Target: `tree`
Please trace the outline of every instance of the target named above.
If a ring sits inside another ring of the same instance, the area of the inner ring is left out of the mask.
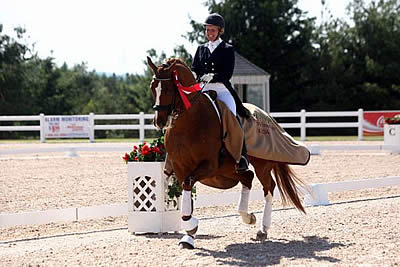
[[[306,18],[305,13],[297,7],[297,0],[229,0],[221,1],[209,0],[206,4],[209,8],[210,13],[216,12],[222,15],[225,19],[226,24],[225,33],[222,38],[232,43],[240,54],[271,74],[271,109],[284,111],[297,110],[302,106],[294,101],[303,89],[303,83],[307,82],[308,77],[304,76],[303,67],[314,64],[313,49],[311,39],[314,27],[314,19]],[[204,41],[203,26],[191,20],[193,31],[188,34],[189,41]]]
[[[367,6],[360,0],[354,0],[348,7],[348,12],[351,17],[351,22],[335,19],[324,24],[319,30],[317,42],[321,49],[318,49],[322,71],[319,77],[318,86],[321,91],[320,103],[322,107],[328,107],[328,110],[335,109],[346,110],[350,109],[363,108],[367,110],[397,109],[400,105],[400,77],[396,71],[400,66],[400,49],[398,45],[400,41],[400,34],[398,30],[400,26],[399,8],[399,1],[395,0],[372,2]]]
[[[0,114],[17,114],[20,109],[24,112],[29,112],[29,110],[21,108],[29,102],[24,101],[29,99],[27,95],[24,91],[27,90],[26,79],[29,75],[30,70],[25,64],[25,62],[35,55],[32,55],[32,48],[22,42],[25,31],[23,28],[18,27],[14,29],[16,35],[16,39],[7,35],[2,33],[3,26],[0,23]]]
[[[361,82],[355,85],[357,88],[357,100],[372,109],[397,109],[400,105],[400,75],[397,73],[400,68],[400,8],[400,1],[396,0],[386,0],[372,1],[367,8],[362,0],[354,0],[349,9],[353,15],[354,27],[349,29],[352,35],[352,43],[349,48],[353,51],[352,55],[359,68],[356,74]]]

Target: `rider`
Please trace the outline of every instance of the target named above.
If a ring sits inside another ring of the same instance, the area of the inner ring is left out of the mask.
[[[198,47],[194,57],[191,69],[195,73],[198,80],[205,82],[210,82],[204,87],[203,91],[213,90],[217,92],[217,99],[225,103],[232,113],[238,118],[237,114],[243,117],[249,118],[248,110],[243,105],[235,90],[234,90],[230,81],[233,74],[235,59],[234,47],[221,39],[220,37],[224,32],[225,23],[223,17],[216,13],[208,15],[203,25],[205,26],[205,35],[209,42],[206,43]],[[248,168],[248,162],[246,144],[243,141],[242,155],[237,167],[237,172],[242,173],[250,171]]]

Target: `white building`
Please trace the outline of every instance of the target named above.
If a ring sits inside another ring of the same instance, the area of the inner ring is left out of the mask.
[[[235,53],[235,66],[233,76],[230,81],[237,92],[242,101],[247,103],[251,103],[259,107],[268,112],[270,112],[270,85],[269,87],[270,74],[265,71],[248,60],[236,52]]]

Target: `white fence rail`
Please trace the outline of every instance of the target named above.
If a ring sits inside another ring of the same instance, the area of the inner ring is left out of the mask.
[[[90,142],[94,142],[94,134],[95,130],[139,130],[139,135],[140,141],[143,142],[145,138],[145,130],[156,130],[156,127],[152,124],[146,124],[146,120],[154,119],[154,114],[144,114],[142,111],[138,114],[99,114],[89,113],[89,127],[91,132],[89,137]],[[41,114],[36,116],[0,116],[0,121],[38,121],[40,125],[28,126],[0,126],[0,131],[40,131],[40,141],[45,142],[46,138],[44,133],[45,121],[45,114]],[[96,124],[95,121],[98,120],[139,120],[139,124]]]
[[[75,208],[53,209],[41,211],[36,211],[13,213],[0,213],[0,228],[5,227],[11,227],[21,225],[43,224],[70,221],[79,221],[110,216],[126,216],[128,213],[128,207],[127,203],[116,203],[109,204]],[[387,187],[392,186],[400,186],[400,176],[389,176],[387,177],[381,177],[373,179],[368,179],[345,181],[321,184],[311,184],[307,186],[309,193],[305,194],[303,203],[307,206],[317,206],[330,205],[328,192],[339,192]],[[239,191],[227,192],[197,196],[195,203],[195,208],[215,206],[222,206],[237,203],[240,195]],[[260,189],[251,191],[250,198],[251,201],[260,201],[264,200],[263,191]],[[275,188],[274,195],[275,200],[280,198],[279,191]]]
[[[271,116],[275,118],[298,118],[301,120],[297,123],[278,123],[284,128],[300,128],[300,137],[302,141],[306,140],[306,128],[358,128],[358,140],[363,140],[363,108],[356,111],[322,112],[307,112],[304,109],[299,112],[278,112],[270,113]],[[91,134],[90,135],[90,142],[94,142],[94,134],[95,130],[139,130],[140,141],[143,142],[145,138],[145,130],[154,130],[156,129],[153,124],[145,124],[146,120],[152,119],[155,114],[145,114],[142,112],[138,114],[124,114],[104,115],[90,113],[89,118]],[[40,131],[40,141],[44,143],[46,139],[44,133],[45,115],[41,114],[36,116],[0,116],[0,121],[38,121],[40,125],[28,126],[0,126],[0,131]],[[307,119],[312,117],[353,117],[358,119],[354,122],[307,122]],[[139,124],[95,124],[96,120],[139,120]]]

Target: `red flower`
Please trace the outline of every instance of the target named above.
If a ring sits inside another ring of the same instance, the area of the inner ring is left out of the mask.
[[[128,161],[129,159],[129,154],[127,153],[126,152],[123,158],[123,160]]]
[[[161,135],[158,139],[154,140],[149,144],[145,142],[139,145],[133,145],[132,147],[132,151],[129,153],[125,153],[125,155],[123,158],[126,162],[127,163],[130,161],[161,161],[165,160],[166,150],[165,152],[164,139]]]
[[[150,153],[151,151],[148,145],[144,145],[142,148],[142,155],[146,155]]]

